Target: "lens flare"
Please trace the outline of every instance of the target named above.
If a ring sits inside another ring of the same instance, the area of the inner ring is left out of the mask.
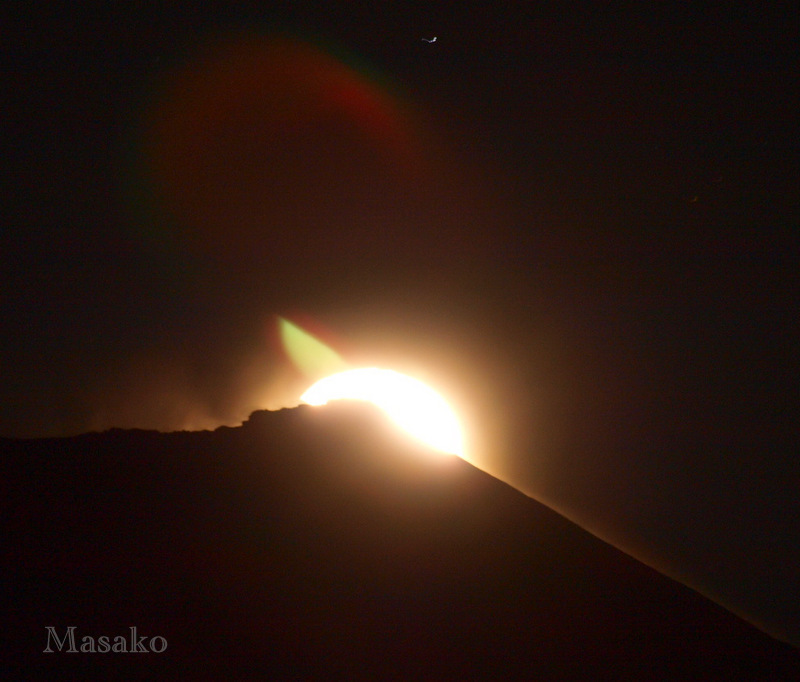
[[[280,337],[285,351],[292,364],[301,372],[309,378],[316,378],[332,372],[341,371],[345,369],[347,365],[340,355],[330,347],[296,324],[285,318],[279,316],[277,319]]]
[[[191,50],[184,61],[165,73],[153,87],[152,100],[143,106],[134,156],[136,177],[130,179],[131,201],[136,202],[136,215],[150,231],[164,230],[178,238],[182,247],[228,263],[263,263],[268,274],[288,262],[313,259],[315,253],[337,248],[345,255],[375,232],[374,225],[361,224],[362,205],[380,192],[381,201],[405,203],[413,187],[426,187],[426,152],[417,120],[409,106],[389,86],[318,45],[285,35],[223,34]],[[308,248],[323,239],[326,248]]]
[[[301,397],[302,402],[312,405],[322,405],[332,400],[347,399],[368,401],[383,409],[391,419],[410,434],[435,449],[464,457],[463,433],[458,418],[444,399],[430,387],[416,379],[391,370],[375,368],[359,368],[331,375],[315,383]]]

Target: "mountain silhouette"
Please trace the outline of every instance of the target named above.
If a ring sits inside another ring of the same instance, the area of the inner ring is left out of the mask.
[[[324,407],[254,413],[241,427],[198,432],[110,431],[56,439],[0,439],[0,450],[7,598],[3,679],[515,679],[574,680],[799,679],[800,651],[774,639],[714,603],[603,542],[555,512],[457,457],[434,453],[407,438],[370,404],[339,402]],[[71,626],[79,647],[84,638],[128,636],[132,627],[164,652],[70,653],[64,641]],[[45,654],[51,627],[64,646]]]

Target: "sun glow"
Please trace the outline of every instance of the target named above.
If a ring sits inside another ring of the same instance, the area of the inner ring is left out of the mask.
[[[329,376],[315,383],[301,397],[302,402],[312,405],[322,405],[332,400],[343,399],[364,400],[372,403],[384,410],[392,420],[412,435],[437,450],[463,456],[464,450],[462,430],[455,413],[441,396],[421,381],[391,370],[372,368],[360,368],[346,371]]]

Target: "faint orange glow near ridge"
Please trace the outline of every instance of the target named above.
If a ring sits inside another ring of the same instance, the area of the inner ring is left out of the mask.
[[[392,370],[373,368],[360,368],[334,374],[315,383],[301,397],[302,402],[312,405],[322,405],[332,400],[342,399],[363,400],[374,404],[385,411],[392,420],[413,436],[438,451],[464,456],[464,438],[461,426],[453,410],[441,396],[423,382]]]

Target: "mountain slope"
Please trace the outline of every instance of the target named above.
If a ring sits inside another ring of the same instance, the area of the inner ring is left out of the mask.
[[[0,440],[6,549],[11,609],[7,610],[12,678],[41,679],[58,675],[89,679],[111,676],[187,679],[297,678],[444,679],[520,677],[526,679],[795,679],[800,669],[800,651],[774,640],[717,605],[606,544],[535,501],[455,457],[436,455],[408,441],[371,406],[342,403],[325,407],[254,413],[242,427],[206,432],[163,433],[119,430],[64,439]],[[139,635],[164,637],[169,645],[164,653],[44,653],[49,625],[61,636],[74,625],[78,647],[83,637],[127,635],[134,625]]]

